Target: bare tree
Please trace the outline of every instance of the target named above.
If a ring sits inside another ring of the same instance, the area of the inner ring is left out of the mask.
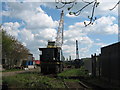
[[[74,11],[72,12],[72,11],[70,11],[78,3],[77,0],[70,1],[70,2],[66,1],[66,0],[55,0],[55,1],[57,5],[56,6],[57,9],[61,9],[64,8],[67,4],[68,8],[67,9],[69,12],[70,15],[75,15],[76,16],[80,15],[81,13],[84,9],[87,8],[88,6],[92,5],[92,7],[91,7],[91,15],[90,16],[88,16],[88,19],[89,19],[89,23],[84,22],[84,24],[85,26],[88,26],[88,25],[93,25],[94,22],[98,18],[94,16],[95,10],[98,6],[101,3],[96,0],[93,0],[93,1],[85,1],[85,0],[82,0],[82,3],[85,3],[85,5],[81,7],[80,7],[80,9],[78,9],[77,11]],[[120,3],[120,0],[118,2],[114,7],[109,10],[113,10],[114,8],[116,8],[117,5]],[[58,6],[59,3],[61,6]],[[68,5],[69,5],[69,6]]]

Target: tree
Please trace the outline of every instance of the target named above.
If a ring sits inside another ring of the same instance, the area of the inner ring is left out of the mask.
[[[88,1],[82,0],[83,3],[85,3],[85,5],[81,7],[79,7],[81,8],[76,11],[71,11],[72,8],[78,3],[77,0],[72,0],[68,1],[64,0],[55,0],[56,4],[57,4],[56,7],[57,9],[61,9],[65,7],[66,5],[70,5],[67,7],[68,12],[69,10],[69,15],[73,15],[77,16],[80,15],[83,10],[89,6],[92,5],[91,11],[92,9],[91,14],[89,17],[88,15],[89,23],[84,22],[85,27],[86,26],[91,25],[93,25],[94,22],[97,18],[94,16],[95,10],[98,6],[98,5],[101,3],[96,0],[90,1]],[[120,0],[119,0],[116,5],[112,8],[109,10],[111,10],[115,9],[118,5],[119,3],[120,5]],[[57,5],[60,4],[60,6]]]
[[[13,68],[15,65],[20,66],[20,65],[22,61],[23,60],[27,59],[29,52],[29,51],[26,47],[21,44],[21,42],[20,42],[12,36],[6,33],[6,31],[1,28],[0,28],[2,32],[2,59],[6,67],[7,65],[9,69],[10,68]]]
[[[2,62],[7,62],[4,64],[9,65],[10,65],[10,58],[11,54],[10,56],[12,49],[13,51],[12,45],[12,41],[10,37],[11,36],[6,35],[6,33],[2,28],[2,57],[3,59],[1,60],[7,60]]]
[[[15,64],[20,66],[21,62],[26,59],[28,58],[29,50],[23,46],[20,42],[16,40],[14,44],[14,52],[12,53],[16,53],[14,56],[15,61],[14,59],[15,62],[13,63],[17,63]]]
[[[2,31],[0,29],[0,66],[2,63]],[[1,27],[1,26],[0,25],[0,27]]]

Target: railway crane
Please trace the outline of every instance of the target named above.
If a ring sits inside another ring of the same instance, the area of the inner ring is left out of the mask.
[[[64,23],[64,14],[63,9],[60,16],[59,26],[58,27],[56,39],[55,41],[48,41],[48,44],[46,48],[39,48],[40,51],[42,51],[42,55],[40,55],[41,67],[41,73],[47,74],[46,73],[48,74],[49,73],[58,73],[62,71],[63,71],[63,62],[62,62],[64,59],[62,52],[63,37]]]

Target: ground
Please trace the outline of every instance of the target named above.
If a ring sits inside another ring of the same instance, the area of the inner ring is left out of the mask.
[[[42,88],[40,89],[47,88],[73,88],[71,89],[75,88],[84,89],[89,88],[89,90],[101,90],[98,88],[103,88],[104,86],[108,86],[107,84],[103,85],[103,82],[98,78],[93,78],[89,76],[88,75],[84,70],[84,68],[76,69],[67,69],[61,73],[48,75],[44,75],[40,73],[40,68],[38,68],[36,69],[29,70],[15,71],[3,72],[3,74],[1,75],[3,75],[2,79],[3,87],[6,88],[28,88],[26,89],[31,88]],[[115,89],[118,90],[119,90],[119,88]]]

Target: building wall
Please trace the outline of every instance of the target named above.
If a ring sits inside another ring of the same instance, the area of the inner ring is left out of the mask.
[[[83,58],[85,59],[81,59],[83,60],[85,69],[89,71],[89,73],[93,74],[92,73],[92,59],[90,58]]]
[[[33,60],[33,54],[28,54],[28,60],[31,61]]]
[[[119,59],[120,55],[119,57],[120,53],[120,42],[114,44],[101,48],[101,71],[102,77],[106,78],[109,82],[113,82],[120,83],[120,57]]]

